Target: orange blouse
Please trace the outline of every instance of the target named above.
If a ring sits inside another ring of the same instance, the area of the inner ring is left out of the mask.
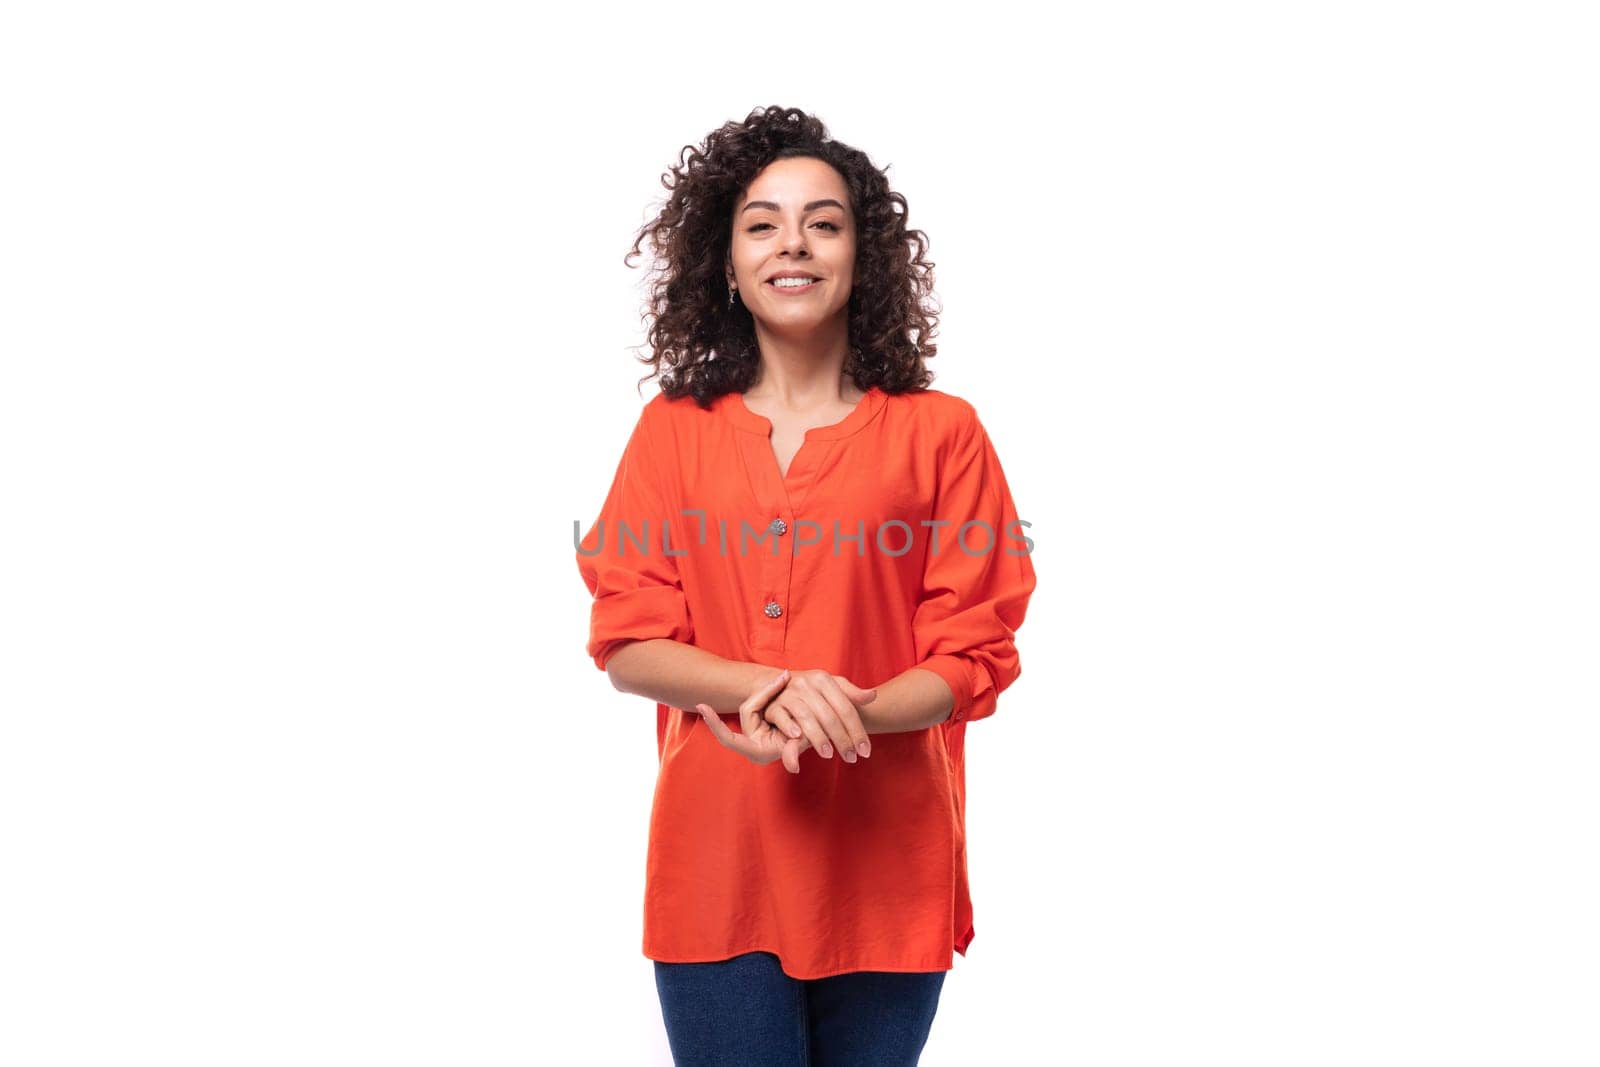
[[[915,666],[938,673],[955,695],[952,716],[933,729],[872,735],[872,756],[850,764],[806,750],[797,776],[777,762],[759,766],[720,744],[696,713],[657,704],[659,768],[650,820],[643,921],[643,955],[661,962],[710,962],[759,949],[776,954],[790,977],[812,979],[861,970],[904,972],[949,970],[974,937],[965,855],[963,739],[968,722],[994,714],[998,695],[1021,675],[1015,636],[1036,583],[1026,536],[993,445],[969,402],[937,390],[894,395],[873,387],[843,421],[808,431],[785,476],[770,445],[771,423],[731,392],[702,410],[692,398],[655,396],[641,411],[597,520],[580,542],[576,562],[593,599],[587,651],[598,668],[630,640],[670,638],[734,660],[792,669],[821,668],[870,689]],[[738,733],[737,714],[723,718]]]

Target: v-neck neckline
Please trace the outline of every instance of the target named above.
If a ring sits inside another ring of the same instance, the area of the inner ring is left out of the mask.
[[[774,429],[773,421],[749,409],[742,392],[735,391],[724,394],[719,398],[720,410],[740,429],[762,438],[762,450],[768,458],[771,472],[786,490],[803,477],[806,469],[802,462],[812,444],[840,440],[860,430],[880,411],[887,395],[876,385],[867,390],[845,417],[835,423],[807,429],[800,445],[790,460],[787,472],[781,469],[771,440]]]
[[[879,386],[870,387],[846,416],[835,423],[807,429],[804,433],[804,441],[839,439],[859,430],[881,406],[885,396]],[[770,439],[774,428],[770,419],[751,410],[746,403],[743,393],[735,391],[724,394],[719,398],[721,411],[742,429]]]

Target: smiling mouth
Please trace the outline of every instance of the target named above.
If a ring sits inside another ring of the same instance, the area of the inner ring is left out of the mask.
[[[781,279],[784,284],[779,284],[780,278],[766,282],[769,286],[782,291],[805,291],[819,284],[819,279],[812,279],[801,281],[786,279]]]

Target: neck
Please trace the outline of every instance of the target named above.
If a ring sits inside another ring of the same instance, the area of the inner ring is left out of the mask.
[[[747,395],[773,398],[785,406],[800,408],[836,400],[852,402],[863,394],[845,374],[844,369],[850,351],[847,334],[832,331],[825,337],[794,339],[766,334],[758,329],[760,367],[756,379],[747,391]]]

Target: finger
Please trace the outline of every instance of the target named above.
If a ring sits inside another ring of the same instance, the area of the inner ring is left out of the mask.
[[[741,703],[738,713],[741,729],[746,739],[761,756],[759,762],[769,762],[772,757],[769,734],[773,731],[762,716],[769,702],[787,686],[791,674],[786,668],[749,696]]]
[[[852,702],[858,706],[869,703],[876,698],[878,692],[877,688],[863,689],[844,679],[840,679],[838,683],[845,694]]]
[[[787,738],[796,739],[801,737],[803,732],[794,718],[785,707],[778,703],[773,703],[768,706],[765,713],[765,718],[784,734]]]
[[[778,747],[785,738],[783,734],[765,716],[770,707],[751,707],[748,701],[739,715],[739,725],[745,737],[758,745],[767,757],[776,758]]]
[[[780,758],[786,739],[769,723],[763,719],[757,718],[747,735],[756,745],[761,754],[760,763],[769,763]]]
[[[872,752],[872,744],[867,737],[867,728],[861,720],[861,713],[845,691],[846,686],[854,692],[877,697],[877,689],[862,689],[851,684],[849,679],[827,674],[819,680],[818,690],[838,717],[838,727],[845,735],[841,739],[835,733],[835,742],[848,763],[854,763],[857,756]]]
[[[803,735],[814,749],[824,758],[831,758],[833,747],[820,720],[821,710],[812,704],[810,699],[799,694],[786,694],[780,700],[801,728]]]
[[[695,706],[718,741],[742,755],[753,759],[758,756],[758,752],[743,735],[732,732],[713,709],[704,703]]]
[[[786,768],[790,769],[792,773],[799,773],[801,755],[812,747],[808,739],[803,736],[795,739],[788,739],[776,738],[780,748],[780,758],[792,756],[792,760],[786,760]]]
[[[829,676],[826,680],[830,684],[819,687],[827,697],[847,734],[847,744],[851,751],[862,757],[870,756],[870,738],[859,712],[858,704],[869,704],[877,695],[877,689],[863,690],[841,676]]]
[[[854,706],[834,684],[820,687],[819,698],[826,704],[827,714],[823,719],[824,727],[841,757],[848,763],[854,763],[858,758],[857,744],[865,738],[865,732],[860,724],[858,715]]]
[[[838,728],[846,735],[837,742],[848,763],[854,762],[856,757],[870,750],[868,735],[855,705],[847,696],[842,686],[832,678],[828,678],[825,683],[818,687],[822,695],[829,703],[838,720]]]
[[[796,696],[805,699],[816,720],[826,735],[831,747],[836,749],[844,762],[853,763],[857,760],[857,741],[865,739],[865,732],[861,729],[855,708],[844,695],[834,677],[823,672],[809,672],[803,680],[811,684],[799,686]],[[848,726],[851,720],[855,721],[855,728],[861,731],[861,738],[852,737]],[[829,754],[819,745],[819,750],[825,755]]]
[[[870,736],[861,723],[858,710],[861,706],[872,702],[878,695],[877,688],[863,689],[839,676],[837,680],[841,690],[850,700],[857,712],[854,721],[861,728],[858,735],[852,730],[856,749],[863,758],[870,758],[871,750]]]
[[[741,716],[752,711],[762,708],[778,694],[788,683],[790,676],[790,671],[786,669],[753,693],[741,704],[740,711]]]

